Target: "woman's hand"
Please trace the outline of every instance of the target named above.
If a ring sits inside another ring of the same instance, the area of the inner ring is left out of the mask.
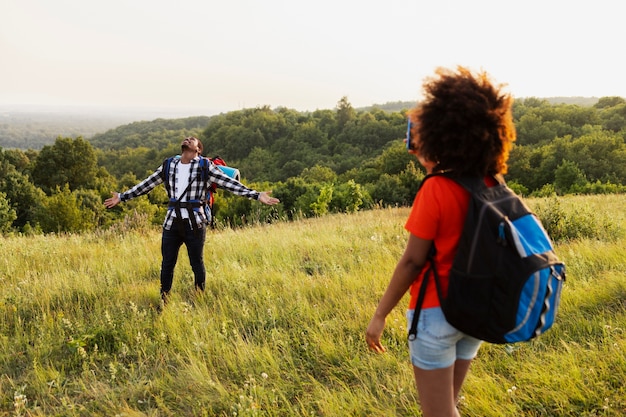
[[[385,347],[381,345],[380,338],[386,323],[386,319],[375,314],[371,320],[366,331],[366,341],[369,348],[370,349],[377,353],[382,353],[386,351]]]

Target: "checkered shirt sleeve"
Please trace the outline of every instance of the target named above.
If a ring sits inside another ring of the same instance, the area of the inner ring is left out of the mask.
[[[252,199],[258,200],[260,193],[247,187],[238,181],[230,177],[225,174],[210,161],[208,170],[207,187],[214,183],[220,188],[225,189],[235,194]]]
[[[124,202],[148,193],[158,185],[164,182],[163,181],[161,175],[162,170],[162,166],[159,166],[156,171],[147,178],[141,182],[130,189],[120,194],[120,200]]]

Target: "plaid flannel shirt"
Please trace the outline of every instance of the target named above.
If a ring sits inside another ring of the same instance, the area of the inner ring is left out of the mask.
[[[247,187],[238,181],[226,175],[209,160],[208,167],[208,171],[204,182],[201,175],[200,157],[196,157],[191,162],[191,168],[189,181],[192,182],[187,193],[182,196],[180,201],[188,201],[192,200],[201,201],[206,201],[208,189],[212,183],[235,194],[249,198],[258,200],[260,193]],[[163,183],[162,174],[163,165],[156,169],[154,173],[141,182],[130,189],[120,194],[120,200],[123,202],[147,194],[158,185]],[[170,190],[175,190],[176,186],[175,179],[180,158],[171,158],[169,169],[169,180]],[[193,210],[197,225],[207,224],[210,220],[205,213],[205,210]],[[169,231],[176,216],[175,210],[169,209],[162,226]],[[185,185],[181,191],[182,193],[187,185]]]

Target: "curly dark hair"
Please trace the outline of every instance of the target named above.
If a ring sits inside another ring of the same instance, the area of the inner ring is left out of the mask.
[[[474,73],[467,68],[459,66],[455,71],[443,68],[437,68],[435,77],[428,78],[423,85],[425,99],[409,112],[412,124],[411,133],[418,153],[427,160],[438,163],[433,170],[451,170],[460,175],[486,176],[506,173],[509,152],[516,137],[511,110],[513,99],[510,94],[502,93],[502,85],[494,85],[485,72]]]

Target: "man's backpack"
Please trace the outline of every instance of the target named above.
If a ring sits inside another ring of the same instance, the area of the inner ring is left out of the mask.
[[[240,174],[238,169],[231,167],[227,166],[226,162],[219,156],[216,156],[210,159],[220,170],[230,177],[240,181]],[[215,214],[216,210],[214,206],[214,197],[217,190],[217,184],[213,183],[209,186],[207,196],[207,200],[208,206],[211,211],[211,219],[210,224],[213,229],[215,226]]]
[[[565,278],[565,265],[557,258],[549,237],[538,219],[515,193],[503,183],[499,182],[494,187],[487,187],[482,178],[457,178],[448,173],[427,175],[422,183],[434,175],[443,175],[456,181],[470,193],[469,208],[449,277],[448,295],[443,299],[438,275],[434,263],[434,246],[429,257],[430,267],[425,273],[409,335],[410,340],[415,338],[420,310],[429,276],[433,274],[444,315],[449,323],[463,333],[488,342],[500,344],[528,341],[549,329],[554,323]]]

